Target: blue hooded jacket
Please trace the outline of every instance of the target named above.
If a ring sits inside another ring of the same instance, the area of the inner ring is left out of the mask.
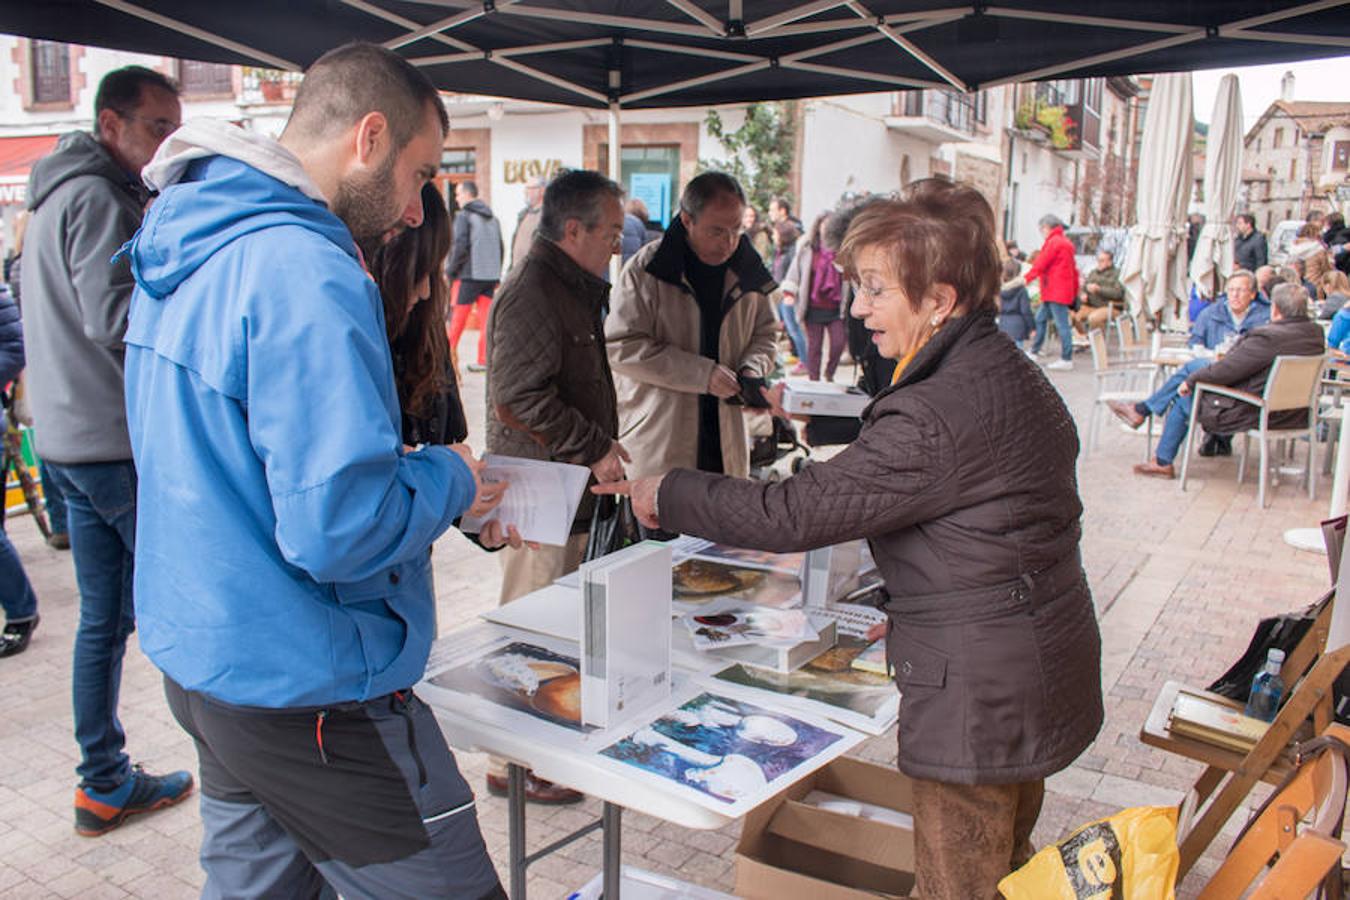
[[[1193,322],[1188,344],[1214,350],[1230,335],[1244,335],[1256,328],[1270,323],[1270,303],[1259,295],[1253,299],[1239,329],[1229,308],[1226,294],[1221,294],[1216,300],[1203,308]]]
[[[442,446],[402,453],[399,410],[380,297],[361,266],[351,235],[341,220],[300,190],[235,158],[217,155],[191,160],[179,181],[166,187],[128,247],[136,282],[126,340],[126,395],[132,445],[139,476],[135,593],[141,647],[153,662],[180,686],[232,704],[275,708],[317,706],[371,698],[411,686],[422,677],[436,626],[429,548],[474,499],[473,477],[459,455]]]

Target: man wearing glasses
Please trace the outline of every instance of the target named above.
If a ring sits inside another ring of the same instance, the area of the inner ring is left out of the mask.
[[[96,89],[94,133],[79,131],[64,135],[54,152],[34,165],[28,188],[30,210],[22,274],[29,391],[36,427],[36,446],[67,502],[70,540],[80,595],[80,615],[73,660],[74,729],[81,752],[75,801],[75,828],[82,836],[100,835],[120,825],[127,816],[171,805],[188,796],[194,782],[185,770],[158,777],[133,766],[125,750],[125,736],[117,715],[122,662],[128,637],[135,627],[132,594],[136,484],[124,404],[124,337],[133,281],[127,260],[109,261],[139,228],[148,196],[140,172],[182,118],[177,86],[163,75],[138,65],[109,72]]]

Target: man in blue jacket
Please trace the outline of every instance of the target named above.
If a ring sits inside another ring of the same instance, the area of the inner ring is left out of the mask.
[[[421,187],[436,173],[448,120],[433,85],[407,61],[375,45],[352,44],[327,53],[308,71],[279,142],[219,122],[189,122],[166,142],[144,175],[161,193],[128,250],[136,282],[127,337],[127,403],[133,453],[140,473],[136,592],[142,649],[163,672],[170,708],[199,751],[206,896],[504,897],[478,827],[473,800],[429,708],[409,690],[423,675],[436,626],[429,547],[461,514],[491,510],[501,493],[478,488],[477,465],[465,446],[405,449],[380,296],[363,268],[356,246],[422,217]]]
[[[1226,292],[1202,310],[1193,323],[1188,343],[1192,347],[1201,346],[1213,351],[1227,339],[1243,336],[1255,328],[1270,323],[1270,301],[1258,295],[1255,275],[1249,271],[1239,269],[1229,276],[1226,286]]]

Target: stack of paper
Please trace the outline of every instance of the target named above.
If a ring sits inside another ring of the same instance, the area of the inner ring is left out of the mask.
[[[480,478],[485,483],[509,482],[509,486],[500,504],[485,517],[464,516],[459,527],[466,533],[479,533],[488,522],[499,521],[504,529],[514,525],[524,540],[557,546],[566,545],[579,504],[590,478],[590,469],[582,466],[489,454],[483,458],[486,466]]]

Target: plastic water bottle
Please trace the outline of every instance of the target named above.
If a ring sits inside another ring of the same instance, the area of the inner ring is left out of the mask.
[[[1272,721],[1275,717],[1285,690],[1285,685],[1280,675],[1280,670],[1285,658],[1285,651],[1273,647],[1268,652],[1267,660],[1262,670],[1254,676],[1245,710],[1247,716],[1268,722]]]

